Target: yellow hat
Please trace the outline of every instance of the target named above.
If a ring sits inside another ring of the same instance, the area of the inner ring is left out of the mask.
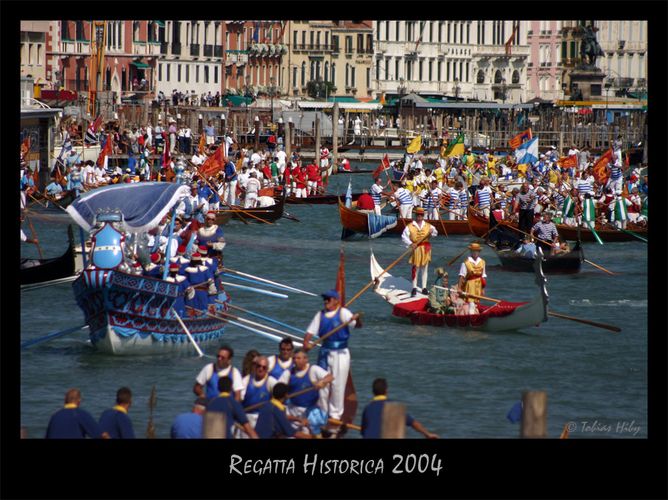
[[[420,214],[424,215],[425,211],[424,208],[420,207],[417,207],[415,210],[416,215],[420,215]]]
[[[469,245],[468,248],[473,251],[481,251],[482,249],[481,245],[477,243],[474,242]]]

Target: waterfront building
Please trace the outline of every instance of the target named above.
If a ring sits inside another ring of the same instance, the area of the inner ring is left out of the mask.
[[[630,95],[640,97],[647,93],[647,36],[648,30],[647,21],[619,20],[609,21],[597,21],[596,25],[599,29],[597,36],[598,41],[605,55],[597,60],[596,64],[606,75],[605,87],[610,97],[620,97]]]
[[[527,42],[530,48],[530,53],[527,68],[527,98],[530,100],[534,98],[551,101],[562,99],[564,94],[562,87],[562,67],[561,62],[562,54],[561,45],[562,41],[561,30],[561,21],[550,20],[546,21],[528,21]]]

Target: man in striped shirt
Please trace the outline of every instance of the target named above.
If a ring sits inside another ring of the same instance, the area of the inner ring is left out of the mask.
[[[520,192],[516,197],[513,209],[513,213],[519,211],[519,228],[521,231],[528,232],[533,228],[534,211],[537,201],[536,193],[532,190],[529,189],[529,183],[525,181],[522,185]]]
[[[450,187],[447,192],[448,198],[448,210],[446,220],[456,220],[460,212],[460,197],[459,199],[460,194],[461,182],[457,182],[454,187]]]
[[[610,172],[610,177],[606,186],[606,188],[612,188],[616,195],[621,195],[622,191],[623,182],[622,169],[622,164],[620,160],[616,159],[613,165],[608,165]]]
[[[532,227],[531,231],[531,235],[537,238],[538,244],[545,249],[551,250],[551,244],[558,238],[558,234],[556,226],[552,221],[551,213],[547,212],[544,212],[541,220]],[[545,242],[550,243],[549,247]]]
[[[412,219],[413,201],[413,197],[411,193],[406,188],[406,184],[403,180],[401,187],[396,190],[394,194],[394,197],[399,204],[400,217],[407,219]]]
[[[467,210],[468,212],[469,200],[468,191],[464,184],[460,182],[456,182],[455,186],[459,191],[459,220],[466,220],[468,215]]]
[[[375,182],[369,190],[369,192],[374,202],[374,213],[377,215],[381,215],[381,201],[383,194],[382,178],[379,176],[375,178]]]
[[[488,218],[490,214],[490,210],[493,192],[489,184],[489,180],[487,177],[483,177],[480,181],[479,187],[475,194],[477,208]]]
[[[426,218],[432,220],[440,220],[439,210],[441,201],[442,192],[438,185],[437,181],[433,179],[430,184],[430,189],[426,191],[423,203],[423,207],[426,211]]]
[[[584,200],[585,195],[588,193],[593,193],[593,186],[588,178],[580,177],[575,183],[575,187],[576,187],[581,200]]]

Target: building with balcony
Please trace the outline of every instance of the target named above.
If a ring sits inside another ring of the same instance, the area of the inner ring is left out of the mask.
[[[156,68],[156,94],[161,91],[169,98],[174,89],[184,94],[195,95],[199,98],[203,94],[215,94],[223,89],[224,71],[223,60],[224,21],[185,21],[169,20],[164,22],[164,33],[159,33],[160,49],[160,56]]]
[[[46,65],[46,40],[49,29],[49,21],[21,21],[20,26],[20,71],[21,77],[27,77],[29,74],[35,84],[46,84],[50,78],[47,78]]]
[[[377,96],[383,93],[402,94],[417,93],[475,99],[519,102],[525,98],[526,69],[529,50],[526,40],[526,22],[500,21],[374,21],[375,50],[372,87]],[[510,39],[510,46],[505,45]]]
[[[284,42],[284,38],[287,21],[225,21],[225,89],[233,89],[240,94],[274,93],[278,95],[282,86],[283,76],[280,70],[283,57],[287,54],[288,49]]]
[[[646,93],[647,87],[647,49],[648,43],[647,34],[648,30],[647,21],[618,20],[614,21],[597,21],[596,25],[599,29],[596,36],[605,56],[597,58],[596,65],[607,75],[604,84],[610,96],[624,96],[630,93],[640,96]]]
[[[555,100],[562,99],[564,94],[562,87],[562,69],[561,60],[562,54],[561,45],[562,41],[561,30],[562,21],[551,20],[547,21],[528,21],[527,42],[530,48],[530,53],[527,66],[527,99],[539,98],[545,100]]]
[[[367,97],[371,95],[373,48],[372,21],[288,21],[286,40],[289,50],[281,71],[287,77],[282,80],[289,94],[293,96],[307,96],[309,82],[320,82],[324,91],[323,99],[332,96]]]
[[[91,36],[93,32],[92,21],[50,21],[47,37],[47,50],[46,77],[55,87],[80,92],[85,96],[99,78],[99,91],[113,91],[117,104],[123,97],[132,97],[136,99],[152,99],[155,95],[156,77],[155,73],[156,61],[160,54],[160,34],[164,27],[163,21],[103,21],[104,29],[104,44],[98,49],[102,55],[102,63],[99,76],[91,73],[91,54],[95,51],[95,47],[91,48]]]

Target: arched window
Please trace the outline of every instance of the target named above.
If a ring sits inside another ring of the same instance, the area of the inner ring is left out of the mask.
[[[479,84],[483,84],[485,81],[484,72],[483,70],[479,70],[477,73],[477,75],[476,82]]]
[[[329,62],[326,61],[324,67],[324,79],[325,81],[329,81]]]
[[[306,62],[302,62],[301,71],[301,85],[303,88],[306,84]]]
[[[494,79],[494,83],[496,84],[500,84],[502,81],[502,74],[500,70],[498,70],[495,72]]]
[[[332,63],[331,70],[331,80],[330,80],[335,86],[336,82],[336,63]]]
[[[519,84],[520,80],[520,76],[519,71],[515,70],[512,75],[512,83],[515,84]]]

